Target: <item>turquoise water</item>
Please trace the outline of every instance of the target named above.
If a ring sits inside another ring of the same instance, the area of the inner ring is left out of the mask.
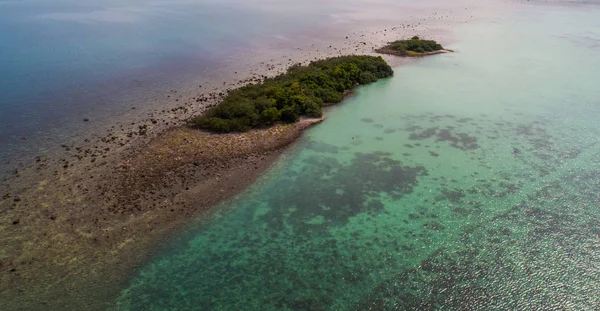
[[[600,10],[593,6],[518,5],[501,17],[456,29],[457,42],[450,47],[458,52],[429,58],[396,69],[395,78],[357,89],[357,94],[327,112],[327,121],[311,129],[255,186],[224,206],[210,219],[194,226],[138,271],[116,301],[115,310],[559,310],[591,310],[600,306],[600,210],[600,125],[600,89],[596,87],[600,77]]]

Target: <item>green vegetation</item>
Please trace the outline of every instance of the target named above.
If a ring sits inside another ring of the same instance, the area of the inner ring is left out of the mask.
[[[427,53],[431,53],[445,49],[440,44],[435,41],[431,40],[422,40],[417,35],[408,40],[400,40],[392,42],[386,46],[382,48],[377,50],[377,52],[387,54],[391,54],[401,56],[419,56],[423,55]]]
[[[220,104],[207,111],[204,115],[193,118],[190,123],[194,126],[218,132],[227,132],[246,131],[254,128],[272,125],[277,121],[296,122],[301,116],[318,117],[322,116],[321,108],[326,104],[338,103],[343,99],[345,92],[357,84],[368,84],[393,75],[393,70],[381,57],[365,56],[342,56],[312,62],[306,66],[296,65],[289,68],[287,73],[266,79],[261,84],[251,84],[231,91]]]

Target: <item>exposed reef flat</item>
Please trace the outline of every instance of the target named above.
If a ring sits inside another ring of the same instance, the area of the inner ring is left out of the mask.
[[[205,209],[237,192],[252,181],[257,175],[253,171],[262,172],[272,161],[272,155],[298,138],[303,130],[316,123],[322,122],[323,118],[305,118],[294,124],[278,124],[268,128],[253,130],[243,133],[214,134],[185,127],[176,128],[165,132],[142,149],[118,165],[117,170],[121,178],[120,185],[113,190],[121,200],[108,208],[113,213],[136,212],[145,212],[170,206],[174,203],[182,209],[189,210]],[[229,177],[231,170],[242,170]],[[170,197],[164,192],[171,192]],[[171,201],[164,204],[165,199]]]
[[[178,127],[165,131],[147,144],[142,145],[119,157],[115,157],[92,169],[73,166],[50,179],[40,179],[36,186],[14,192],[4,193],[0,202],[2,243],[0,261],[2,286],[0,300],[4,310],[103,310],[136,267],[151,254],[156,242],[192,218],[207,212],[215,204],[235,195],[252,183],[303,130],[322,119],[303,119],[293,124],[279,124],[269,128],[234,134],[214,134],[185,127]]]

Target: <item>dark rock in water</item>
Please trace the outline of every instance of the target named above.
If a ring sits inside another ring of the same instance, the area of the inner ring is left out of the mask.
[[[421,140],[433,137],[436,133],[438,129],[439,128],[433,127],[435,128],[429,128],[425,130],[420,133],[412,133],[409,135],[409,139],[412,140]]]
[[[519,149],[515,148],[513,148],[513,153],[516,154],[520,154],[521,152]]]
[[[439,230],[444,230],[445,228],[446,227],[434,221],[431,222],[423,224],[424,227],[429,229],[438,231]]]
[[[441,196],[438,197],[438,199],[443,200],[447,200],[453,203],[457,203],[461,201],[465,195],[463,190],[457,189],[450,190],[448,189],[444,189],[440,192],[442,192]]]
[[[329,144],[322,142],[316,141],[312,141],[307,144],[307,148],[317,152],[328,153],[338,153],[340,149],[340,148],[334,145]],[[355,139],[354,136],[353,139]]]
[[[445,141],[450,142],[452,147],[463,150],[473,150],[479,147],[477,143],[477,138],[469,135],[465,133],[452,133],[450,127],[448,128],[440,129],[436,127],[432,127],[425,130],[421,132],[414,132],[409,135],[409,140],[422,140],[431,138],[435,138],[437,142]]]

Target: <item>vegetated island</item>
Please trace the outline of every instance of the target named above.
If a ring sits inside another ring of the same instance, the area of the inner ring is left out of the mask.
[[[381,48],[375,50],[377,53],[386,54],[404,57],[419,57],[438,54],[452,52],[452,50],[444,49],[442,45],[433,40],[424,40],[416,36],[415,36],[407,40],[399,40],[392,42]]]
[[[278,122],[293,123],[303,116],[307,117],[318,118],[322,117],[322,106],[340,102],[348,92],[356,85],[368,84],[393,75],[393,70],[382,57],[353,55],[336,57],[312,62],[308,66],[297,65],[290,67],[287,72],[272,78],[265,79],[262,83],[247,85],[232,91],[226,96],[220,104],[207,111],[204,115],[193,118],[190,123],[196,127],[217,132],[244,132],[254,128],[261,128],[270,126]]]

